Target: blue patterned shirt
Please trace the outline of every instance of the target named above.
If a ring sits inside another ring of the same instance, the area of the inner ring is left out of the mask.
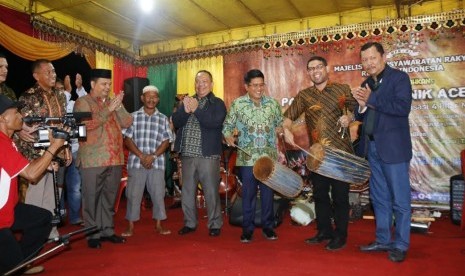
[[[163,141],[168,140],[173,141],[173,135],[170,129],[168,118],[157,110],[151,115],[146,114],[143,107],[132,113],[133,119],[132,125],[128,128],[123,130],[123,134],[124,136],[132,139],[140,151],[145,154],[153,154]],[[128,169],[137,168],[143,168],[139,158],[134,153],[130,152],[128,159]],[[153,168],[164,170],[165,168],[165,155],[163,153],[154,160]]]
[[[283,119],[280,106],[277,101],[270,97],[266,96],[262,96],[260,104],[257,107],[247,94],[234,100],[226,117],[223,127],[223,136],[231,136],[236,128],[238,131],[238,140],[237,145],[252,155],[251,157],[239,149],[235,166],[253,166],[256,160],[262,156],[268,156],[274,160],[277,160],[276,128],[282,126]]]

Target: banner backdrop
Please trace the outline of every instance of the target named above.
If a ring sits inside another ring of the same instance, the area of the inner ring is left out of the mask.
[[[244,85],[242,77],[246,71],[255,68],[264,71],[268,94],[280,102],[284,112],[297,92],[312,84],[306,70],[306,62],[312,55],[320,55],[327,59],[330,70],[330,81],[350,84],[351,88],[358,86],[367,76],[360,63],[359,53],[361,45],[369,41],[377,41],[383,44],[389,65],[406,72],[410,75],[413,91],[413,101],[410,116],[411,133],[413,145],[413,158],[411,162],[410,173],[413,200],[444,204],[449,204],[449,177],[460,173],[460,151],[465,148],[465,129],[464,125],[465,109],[465,28],[460,25],[441,27],[433,24],[426,27],[408,27],[404,30],[395,32],[387,28],[383,31],[363,37],[356,36],[351,39],[335,40],[336,36],[328,37],[325,43],[320,36],[318,41],[313,43],[307,39],[300,45],[287,46],[279,41],[259,51],[226,55],[224,59],[225,65],[224,70],[225,100],[227,107],[236,98],[245,93]],[[304,141],[300,145],[308,148]]]

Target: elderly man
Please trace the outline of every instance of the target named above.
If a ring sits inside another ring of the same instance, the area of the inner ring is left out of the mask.
[[[166,220],[166,214],[164,201],[165,189],[165,152],[169,145],[172,135],[167,116],[159,112],[156,107],[159,102],[159,92],[157,87],[150,85],[143,88],[143,93],[141,97],[143,107],[132,113],[133,119],[133,124],[123,132],[125,144],[130,152],[128,162],[128,181],[126,190],[127,202],[126,219],[130,222],[127,229],[121,236],[132,236],[134,233],[134,221],[140,220],[140,211],[141,201],[146,186],[153,203],[153,217],[156,221],[156,231],[163,235],[170,234],[170,231],[162,227],[161,220]]]
[[[25,261],[30,257],[36,255],[49,235],[52,227],[51,222],[52,217],[50,212],[42,208],[28,204],[18,203],[18,193],[17,176],[19,175],[33,183],[42,177],[43,172],[47,169],[52,159],[64,144],[64,139],[58,139],[56,140],[50,137],[51,144],[42,156],[34,160],[29,161],[18,152],[11,138],[16,131],[22,130],[22,116],[17,109],[17,104],[12,101],[4,95],[0,95],[0,146],[3,155],[9,158],[0,158],[0,169],[1,173],[0,184],[0,274],[3,274]],[[44,269],[41,265],[27,269],[24,273],[29,274],[42,272]],[[16,238],[13,231],[21,231],[22,233],[20,242]]]
[[[89,227],[97,226],[98,232],[89,235],[88,244],[89,248],[101,248],[101,241],[108,241],[114,243],[125,243],[125,238],[115,235],[113,218],[115,201],[122,174],[122,166],[124,162],[122,128],[130,127],[133,120],[122,104],[124,93],[122,92],[113,99],[109,97],[111,86],[111,71],[104,69],[93,69],[91,73],[91,93],[77,99],[74,108],[74,112],[92,112],[92,119],[83,121],[87,128],[87,139],[80,142],[76,163],[80,170],[82,179],[82,199],[84,226]]]

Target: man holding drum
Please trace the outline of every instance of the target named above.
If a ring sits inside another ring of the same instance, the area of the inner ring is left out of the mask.
[[[277,132],[282,132],[282,116],[281,109],[277,101],[270,97],[264,95],[266,89],[264,81],[264,75],[260,70],[254,69],[247,72],[244,77],[245,87],[247,94],[238,98],[233,102],[227,115],[223,127],[223,134],[228,145],[233,146],[238,146],[240,150],[236,160],[236,165],[239,169],[239,174],[243,184],[242,189],[243,231],[239,241],[246,243],[251,242],[254,229],[255,212],[257,199],[257,186],[260,190],[261,208],[261,217],[262,231],[265,238],[269,240],[275,240],[278,238],[274,230],[273,193],[272,189],[255,178],[253,174],[253,167],[256,160],[263,156],[267,156],[276,161],[278,156],[276,141],[277,141]],[[235,129],[238,131],[237,141],[234,135]]]
[[[297,119],[304,112],[309,135],[310,144],[317,143],[344,151],[353,154],[353,150],[350,137],[346,132],[353,115],[348,114],[353,111],[356,105],[356,101],[351,94],[351,90],[348,85],[329,82],[327,61],[322,57],[313,55],[307,63],[307,71],[314,85],[299,92],[290,106],[284,114],[285,119],[283,125],[286,142],[295,146],[294,137],[290,129],[293,121]],[[349,183],[334,179],[312,172],[311,177],[314,198],[318,233],[313,237],[304,241],[310,244],[317,244],[327,240],[331,240],[326,246],[326,250],[337,250],[343,248],[346,244],[350,208],[348,195],[349,191]],[[335,230],[330,222],[333,214],[335,225]],[[331,190],[331,200],[329,195]]]

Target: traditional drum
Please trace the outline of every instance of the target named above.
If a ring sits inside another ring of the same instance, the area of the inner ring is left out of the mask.
[[[322,175],[331,178],[359,186],[360,185],[365,186],[370,175],[370,169],[368,163],[365,159],[359,157],[341,150],[325,146],[318,143],[313,144],[308,153],[307,160],[307,168],[311,171]]]
[[[296,197],[300,193],[303,188],[303,181],[300,175],[295,172],[287,167],[279,163],[274,161],[270,157],[265,156],[258,159],[255,163],[253,167],[253,173],[255,177],[260,181],[268,186],[272,189],[286,197]]]

